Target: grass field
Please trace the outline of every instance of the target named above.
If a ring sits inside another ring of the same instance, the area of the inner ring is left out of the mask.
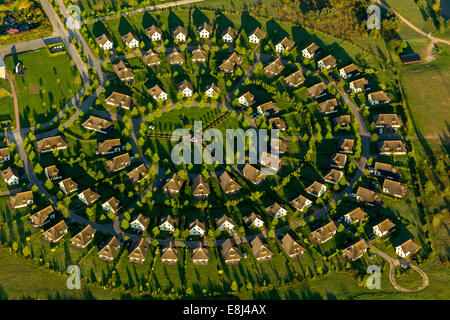
[[[25,66],[25,72],[24,76],[15,76],[16,88],[20,110],[20,121],[22,127],[26,127],[51,120],[81,88],[81,78],[76,68],[74,63],[67,54],[57,55],[51,56],[47,49],[45,48],[39,50],[6,57],[5,62],[9,70],[13,70],[15,65],[19,61]]]
[[[1,105],[0,112],[0,121],[4,121],[8,120],[12,122],[14,125],[15,121],[15,117],[13,99],[11,95],[11,89],[7,80],[3,79],[0,79],[0,107]]]

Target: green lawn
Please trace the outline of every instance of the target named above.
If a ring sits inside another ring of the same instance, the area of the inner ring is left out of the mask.
[[[3,79],[0,79],[0,105],[2,106],[0,109],[0,121],[10,121],[15,127],[15,119],[14,106],[13,99],[11,95],[11,89],[7,80]]]
[[[7,56],[5,62],[9,70],[13,70],[15,65],[18,61],[22,63],[25,68],[25,72],[24,76],[16,76],[15,79],[16,88],[20,110],[20,121],[22,127],[26,127],[51,120],[82,87],[81,77],[78,72],[74,63],[67,54],[50,55],[47,49],[43,48],[35,51],[23,53],[16,55]]]

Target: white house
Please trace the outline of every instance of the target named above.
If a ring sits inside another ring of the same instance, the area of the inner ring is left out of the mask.
[[[9,167],[6,169],[1,171],[2,178],[3,178],[6,183],[10,186],[16,185],[19,184],[19,176],[16,170],[15,170],[10,167]]]
[[[318,61],[318,67],[321,69],[326,69],[328,70],[333,68],[336,67],[337,63],[336,59],[333,56],[329,55],[328,56]]]
[[[258,44],[264,38],[266,34],[267,33],[258,27],[251,33],[251,34],[249,37],[249,42],[254,44]]]
[[[237,30],[231,27],[226,28],[222,34],[222,38],[225,43],[233,43],[234,39],[235,38],[237,34]]]
[[[216,218],[215,222],[217,227],[222,231],[230,230],[234,230],[234,224],[233,220],[225,215],[224,215],[220,218]]]
[[[373,230],[374,234],[381,238],[383,238],[393,232],[396,226],[396,225],[389,220],[390,219],[385,219],[385,220],[378,224],[374,226],[373,225]]]
[[[102,204],[102,209],[107,212],[113,211],[111,212],[116,213],[117,213],[120,208],[120,202],[115,197],[111,197],[111,198]]]
[[[205,224],[197,219],[196,220],[192,222],[189,226],[189,232],[191,236],[204,236],[204,235],[206,232]]]
[[[206,38],[206,39],[211,37],[213,33],[213,26],[210,24],[206,22],[203,23],[203,24],[198,27],[198,30],[200,38]]]
[[[133,34],[130,32],[128,32],[128,33],[122,36],[122,39],[125,44],[131,49],[139,47],[139,41],[137,37]]]
[[[244,93],[246,94],[241,95],[238,99],[239,103],[242,105],[247,107],[255,103],[255,99],[254,95],[249,92]]]
[[[282,53],[286,50],[290,50],[294,47],[295,43],[295,42],[291,40],[286,37],[284,37],[275,47],[276,52]]]
[[[186,29],[182,26],[179,26],[173,30],[173,37],[179,41],[181,42],[185,42],[187,39],[188,33]]]
[[[212,97],[211,98],[219,95],[220,93],[220,88],[213,83],[207,87],[205,91],[205,93],[208,97]]]
[[[104,50],[112,50],[114,45],[114,44],[110,38],[105,34],[102,34],[102,35],[96,38],[98,45]]]
[[[327,189],[325,185],[320,183],[316,181],[313,181],[315,182],[305,189],[305,190],[307,193],[317,198],[321,197],[326,191]]]
[[[304,58],[313,59],[321,50],[319,46],[318,46],[314,43],[313,43],[309,45],[309,46],[302,50],[302,55]]]
[[[145,30],[146,34],[151,40],[152,41],[158,41],[162,40],[162,34],[161,29],[154,25],[152,25],[152,26],[146,29]]]
[[[418,251],[420,250],[420,246],[415,243],[414,243],[412,239],[410,239],[408,240],[402,244],[396,247],[395,248],[396,254],[403,258],[406,258],[413,255]]]
[[[264,226],[264,222],[259,215],[258,215],[253,212],[248,216],[244,217],[243,218],[243,222],[249,227],[251,227],[260,228]]]
[[[191,83],[186,80],[184,80],[179,86],[179,91],[181,92],[183,97],[192,97],[193,93],[193,88]]]
[[[168,99],[168,97],[167,93],[160,88],[159,85],[155,85],[155,86],[149,89],[148,90],[149,95],[154,99],[158,101],[164,101]]]
[[[130,224],[130,226],[133,230],[138,231],[145,231],[147,228],[149,224],[150,220],[150,218],[146,217],[141,214],[139,214],[136,219],[133,220]]]
[[[169,215],[164,217],[160,220],[160,223],[158,227],[161,231],[172,232],[174,232],[176,228],[178,223],[178,219],[177,218],[173,218]]]
[[[283,217],[287,215],[287,210],[279,205],[278,203],[273,204],[273,205],[266,208],[266,212],[275,219],[277,219]]]

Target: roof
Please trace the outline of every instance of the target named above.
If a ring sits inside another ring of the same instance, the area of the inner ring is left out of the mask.
[[[107,42],[112,42],[111,38],[107,35],[104,33],[98,37],[96,37],[96,40],[99,45],[102,46]]]
[[[397,247],[401,247],[401,248],[405,254],[406,253],[410,252],[411,255],[414,254],[422,248],[411,239],[407,240],[407,241]]]
[[[252,33],[251,34],[251,35],[255,35],[258,39],[263,39],[265,37],[266,33],[265,31],[258,27],[255,29],[254,29]]]
[[[214,82],[212,83],[206,87],[205,91],[210,90],[208,89],[212,89],[215,93],[220,94],[220,89]]]
[[[98,250],[97,254],[100,255],[107,257],[111,259],[115,259],[117,256],[120,250],[120,243],[119,239],[115,236],[113,236],[109,242],[99,251]]]
[[[352,84],[355,89],[358,89],[365,90],[366,88],[369,84],[368,80],[364,78],[360,78],[360,79],[355,80],[349,83]]]
[[[144,164],[139,165],[139,166],[127,173],[128,178],[133,182],[135,183],[140,181],[146,177],[148,173],[148,170]]]
[[[241,97],[245,97],[243,98],[249,103],[247,104],[252,104],[255,100],[255,98],[253,94],[248,91],[246,93],[241,96]]]
[[[147,258],[149,250],[149,243],[145,238],[141,238],[138,244],[131,252],[128,256],[131,259],[141,260],[145,260]]]
[[[391,173],[396,174],[397,172],[397,170],[393,165],[385,163],[377,162],[375,162],[374,169],[374,171],[382,171]]]
[[[337,60],[331,55],[329,55],[327,56],[319,61],[319,62],[321,61],[323,62],[325,66],[335,66],[337,64]]]
[[[222,248],[221,252],[224,259],[225,260],[232,260],[239,259],[241,258],[240,253],[238,247],[234,246],[234,245],[231,239],[228,238],[223,242],[221,246]]]
[[[333,121],[335,125],[339,125],[338,124],[342,127],[345,127],[351,123],[351,116],[349,115],[343,115],[333,118]]]
[[[320,191],[321,191],[322,187],[325,187],[326,189],[326,186],[316,181],[314,181],[311,185],[306,188],[305,191],[311,194],[318,196]]]
[[[156,53],[151,49],[150,49],[143,55],[142,56],[142,60],[148,65],[160,64],[161,63],[161,59],[157,53]]]
[[[44,168],[46,169],[44,169],[47,173],[48,177],[51,179],[55,178],[59,176],[59,170],[56,165],[52,165],[50,166]]]
[[[363,255],[366,250],[367,250],[368,246],[365,240],[363,239],[362,239],[350,246],[342,250],[343,255],[345,259],[349,261],[353,261],[357,259]]]
[[[267,102],[258,106],[258,108],[260,108],[263,113],[270,112],[268,111],[279,112],[281,109],[272,101],[268,101],[270,102]]]
[[[33,200],[33,192],[31,191],[26,191],[24,192],[20,192],[15,195],[10,197],[10,203],[13,208],[17,206],[27,205],[28,201]]]
[[[78,196],[83,195],[86,200],[89,204],[91,204],[98,200],[100,197],[101,196],[97,193],[91,190],[91,188],[89,188],[78,194],[80,195]]]
[[[402,119],[399,115],[395,114],[379,114],[374,117],[374,121],[377,126],[382,125],[394,127],[392,126],[398,126],[403,127],[403,123]]]
[[[291,74],[285,78],[285,82],[289,85],[295,87],[301,84],[306,80],[303,74],[302,70],[297,70],[297,71]]]
[[[178,223],[178,218],[174,217],[170,216],[172,215],[168,215],[161,218],[160,221],[159,225],[161,225],[167,222],[175,228],[177,227]]]
[[[238,31],[230,26],[226,28],[222,33],[222,37],[228,34],[229,35],[233,38],[238,34]]]
[[[78,184],[71,179],[73,178],[67,178],[63,180],[58,183],[63,186],[66,191],[67,194],[71,193],[77,190],[78,188]]]
[[[289,256],[290,256],[303,253],[305,250],[299,243],[295,241],[289,233],[286,233],[286,234],[281,240],[282,247]]]
[[[120,206],[120,202],[121,201],[117,200],[114,196],[112,197],[103,204],[107,204],[106,203],[111,207],[113,212],[117,212],[119,210]]]
[[[258,219],[262,221],[262,217],[254,212],[253,211],[250,215],[246,216],[243,217],[243,222],[248,226],[252,225],[254,222],[254,221]]]
[[[381,202],[381,198],[379,194],[375,192],[365,188],[361,187],[359,187],[356,193],[356,196],[361,199],[359,200],[369,203]]]
[[[382,186],[383,192],[384,192],[392,196],[395,196],[403,198],[407,197],[408,193],[408,191],[407,186],[399,182],[388,179],[385,179]]]
[[[324,181],[335,184],[339,182],[339,180],[343,174],[344,173],[335,169],[332,169],[323,177]]]
[[[129,78],[134,78],[134,74],[132,70],[133,69],[130,69],[128,65],[125,61],[121,60],[116,64],[111,65],[113,66],[114,71],[119,78],[119,79],[123,80],[121,79],[125,80]]]
[[[321,82],[312,86],[307,89],[308,93],[309,96],[313,98],[318,96],[325,92],[327,89],[327,88],[324,82]]]
[[[85,228],[73,237],[71,238],[71,242],[74,243],[79,246],[84,247],[94,238],[94,235],[96,231],[89,223]]]
[[[4,147],[6,148],[1,148],[0,151],[0,161],[4,161],[5,157],[10,157],[10,152],[9,147]]]
[[[241,189],[241,186],[233,179],[231,177],[228,173],[229,172],[224,171],[219,177],[220,184],[223,191],[228,192]]]
[[[184,55],[179,51],[175,48],[173,50],[167,57],[170,64],[180,64],[184,63],[185,59],[184,60]]]
[[[295,42],[286,37],[285,37],[277,44],[281,44],[284,48],[288,50],[292,48],[295,44]]]
[[[162,33],[161,29],[157,26],[156,25],[152,25],[152,26],[145,28],[145,32],[148,37],[152,37],[151,36],[156,33],[162,34]]]
[[[344,70],[345,73],[348,74],[355,72],[360,72],[360,69],[353,63],[349,65],[348,65],[340,70]]]
[[[273,117],[275,118],[270,118],[269,121],[272,125],[273,126],[280,130],[283,130],[287,128],[287,125],[285,121],[279,117]]]
[[[400,54],[399,56],[403,63],[406,64],[419,63],[421,60],[420,55],[417,53],[410,53],[408,54]]]
[[[210,256],[209,251],[207,248],[204,248],[202,243],[200,241],[197,247],[192,250],[192,259],[193,261],[198,260],[208,260]]]
[[[39,152],[51,150],[59,148],[63,148],[68,147],[68,143],[60,136],[59,135],[57,136],[49,137],[38,140],[36,144],[37,146],[37,151]]]
[[[189,224],[189,229],[191,229],[195,227],[196,226],[200,228],[201,230],[206,231],[205,223],[199,220],[200,219],[196,219]]]
[[[125,94],[119,93],[114,91],[109,97],[104,100],[105,103],[110,104],[116,107],[120,107],[119,106],[130,110],[131,106],[134,102],[132,97]]]
[[[112,159],[107,161],[106,164],[108,170],[112,172],[125,168],[131,161],[130,157],[128,153],[123,153],[125,154],[119,155],[117,156]]]
[[[368,215],[366,212],[359,207],[346,214],[346,216],[350,217],[351,220],[354,221],[362,222],[367,219]]]
[[[319,113],[324,114],[335,111],[339,105],[337,99],[335,98],[324,101],[325,102],[319,103],[319,105],[318,109]]]
[[[161,259],[166,260],[164,259],[177,260],[178,258],[178,250],[174,245],[172,241],[169,242],[169,247],[163,248],[162,252]]]
[[[29,217],[31,221],[32,224],[39,227],[40,226],[42,226],[48,218],[50,214],[54,212],[54,208],[50,205],[35,213]]]
[[[318,47],[314,42],[309,45],[309,46],[304,49],[307,50],[311,55],[317,53],[320,49],[319,45]]]
[[[164,189],[173,190],[177,191],[181,190],[184,181],[180,179],[178,175],[175,173],[173,173],[172,177],[167,180],[165,186],[164,184]]]
[[[100,142],[98,144],[97,152],[101,154],[104,153],[111,151],[114,147],[121,146],[121,142],[119,138],[115,139],[111,139]]]
[[[272,252],[266,244],[265,245],[258,234],[251,242],[251,246],[252,252],[257,259],[262,258],[270,257],[274,254]]]
[[[278,75],[285,67],[280,57],[278,58],[266,66],[264,69],[265,72],[268,73],[275,75]]]
[[[275,216],[280,210],[281,209],[285,209],[281,207],[281,205],[277,202],[274,203],[274,204],[270,206],[265,208],[266,212],[272,217],[276,217]]]
[[[192,53],[191,59],[194,60],[206,60],[207,58],[207,54],[206,50],[202,49],[199,45],[198,48],[193,50]]]
[[[140,41],[139,40],[131,31],[126,34],[121,36],[122,39],[124,43],[128,45],[132,40]]]
[[[266,177],[261,173],[262,172],[251,165],[247,163],[244,167],[242,171],[245,177],[249,180],[254,183],[257,183],[264,179]]]
[[[144,228],[144,230],[146,230],[150,222],[150,218],[145,216],[141,213],[131,222],[138,221]]]
[[[235,225],[233,219],[224,214],[222,217],[218,218],[215,219],[215,223],[217,227],[219,227],[225,223],[225,222],[229,222],[230,224]]]
[[[406,146],[404,142],[400,140],[391,140],[389,141],[383,141],[378,144],[379,148],[379,151],[383,153],[394,153],[392,152],[398,153],[396,152],[406,153],[407,151]]]
[[[82,125],[83,127],[100,131],[101,130],[106,130],[110,128],[113,124],[111,121],[94,116],[91,115]]]
[[[210,193],[210,187],[208,183],[207,182],[206,178],[203,177],[203,175],[199,174],[193,179],[192,184],[193,182],[192,189],[192,193],[194,196],[197,195],[209,195]]]
[[[193,88],[192,83],[187,80],[183,80],[178,86],[179,91],[183,91],[187,88],[191,90],[192,92]]]
[[[48,239],[52,241],[55,241],[59,239],[67,232],[68,228],[64,220],[62,220],[56,224],[52,227],[44,232],[44,236]]]
[[[182,35],[187,36],[188,34],[187,29],[184,27],[180,25],[178,26],[174,29],[173,30],[172,32],[175,37],[179,34],[184,34]]]
[[[341,143],[340,144],[339,148],[341,152],[351,152],[353,151],[354,143],[354,139],[343,139]]]
[[[204,30],[205,30],[211,34],[213,31],[213,25],[209,23],[207,23],[206,21],[202,23],[198,28],[198,32],[200,32]]]
[[[11,179],[13,177],[19,177],[18,173],[16,169],[11,167],[9,167],[1,171],[1,175],[4,180],[7,181]]]
[[[315,230],[311,233],[312,237],[321,243],[326,241],[332,237],[337,230],[336,224],[332,221],[327,224]]]
[[[387,101],[391,101],[390,97],[383,91],[379,91],[371,93],[368,95],[372,101],[383,101],[381,102]]]
[[[154,97],[158,98],[164,91],[160,88],[158,84],[156,84],[156,85],[152,87],[147,90],[148,94]]]
[[[304,206],[308,200],[307,198],[300,194],[299,196],[291,201],[290,200],[290,204],[296,208],[296,209],[301,210]]]
[[[243,61],[243,58],[239,56],[236,52],[233,52],[228,58],[223,61],[223,62],[219,67],[220,70],[227,72],[233,72],[236,66],[236,65],[240,65]]]
[[[386,232],[390,232],[392,229],[396,227],[397,226],[388,219],[385,219],[385,220],[376,225],[380,231],[382,233]]]
[[[338,167],[344,167],[346,163],[347,159],[347,155],[342,153],[335,153],[332,157],[330,161],[332,166],[333,165],[334,165]]]

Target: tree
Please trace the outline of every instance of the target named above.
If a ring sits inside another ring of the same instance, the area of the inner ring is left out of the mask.
[[[123,230],[127,230],[129,227],[129,222],[127,220],[123,219],[121,223],[121,227]]]
[[[27,246],[25,246],[22,251],[23,256],[26,257],[30,256],[31,255],[31,251],[29,247]]]
[[[235,292],[239,291],[238,290],[238,286],[236,282],[237,281],[233,281],[231,285],[231,289]]]

